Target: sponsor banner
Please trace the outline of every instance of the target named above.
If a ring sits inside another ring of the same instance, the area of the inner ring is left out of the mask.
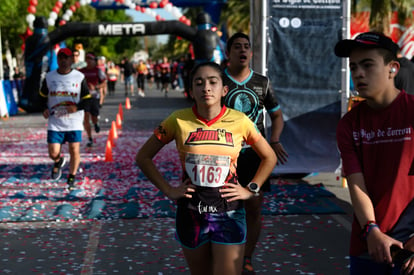
[[[276,166],[276,173],[294,173],[333,172],[339,167],[340,159],[336,145],[335,130],[341,114],[341,96],[339,92],[341,88],[341,60],[335,56],[333,50],[336,43],[341,37],[342,31],[342,18],[344,3],[340,0],[274,0],[269,2],[269,26],[268,74],[277,98],[284,114],[285,126],[281,138],[282,143],[289,154],[288,164]]]
[[[121,36],[140,35],[144,35],[145,33],[145,25],[140,23],[134,23],[136,24],[128,23],[126,24],[99,24],[98,27],[98,32],[99,36]]]

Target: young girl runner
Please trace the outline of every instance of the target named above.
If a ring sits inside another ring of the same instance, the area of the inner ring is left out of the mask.
[[[148,179],[169,198],[177,201],[176,224],[176,238],[180,243],[191,274],[241,274],[246,233],[246,225],[243,201],[258,195],[260,187],[272,172],[276,164],[276,155],[250,119],[244,113],[225,107],[222,103],[222,99],[228,91],[228,87],[223,85],[223,74],[221,68],[215,63],[210,62],[197,65],[192,72],[190,96],[195,100],[194,107],[175,111],[155,129],[153,134],[137,153],[136,162]],[[154,156],[167,144],[175,139],[183,170],[183,182],[178,186],[172,186],[158,170],[153,160]],[[251,183],[245,188],[238,183],[236,171],[237,158],[244,143],[251,145],[261,158],[260,165]]]

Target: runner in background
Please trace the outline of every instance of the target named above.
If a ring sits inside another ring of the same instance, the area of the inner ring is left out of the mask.
[[[87,66],[86,62],[82,60],[80,55],[80,51],[75,49],[73,52],[74,63],[72,64],[72,68],[78,70]]]
[[[155,65],[152,59],[148,59],[147,62],[148,75],[147,76],[148,86],[151,90],[152,89],[155,79]]]
[[[92,53],[88,53],[86,56],[87,67],[80,69],[80,70],[85,76],[89,89],[90,93],[92,97],[91,102],[87,108],[85,108],[84,126],[88,136],[88,141],[87,146],[92,147],[94,143],[92,136],[92,133],[90,121],[92,121],[96,133],[100,132],[99,120],[99,116],[101,104],[101,99],[103,95],[103,87],[107,85],[106,82],[106,76],[104,72],[95,65],[97,64],[95,55]]]
[[[114,95],[115,93],[115,88],[116,82],[117,82],[120,75],[119,69],[117,67],[112,61],[109,61],[108,64],[107,74],[108,84],[108,94],[110,95]]]
[[[156,84],[156,88],[158,89],[162,89],[162,84],[161,80],[162,80],[161,66],[162,60],[159,60],[155,62],[154,67],[154,79]]]
[[[82,137],[84,114],[84,108],[87,108],[91,98],[87,84],[84,75],[78,71],[71,68],[73,61],[73,54],[71,50],[67,48],[63,48],[58,51],[57,57],[58,65],[58,69],[47,73],[42,85],[40,92],[40,103],[44,108],[43,115],[48,121],[48,126],[47,139],[49,156],[54,162],[51,175],[52,180],[59,180],[62,175],[62,169],[66,162],[65,157],[61,153],[61,148],[64,143],[68,142],[70,158],[69,171],[67,182],[69,190],[73,189],[75,184],[75,179],[80,163],[80,144]]]
[[[134,94],[134,86],[136,71],[133,65],[127,57],[124,57],[122,61],[121,67],[122,69],[122,73],[125,85],[125,98],[129,95],[133,96]]]
[[[255,72],[249,67],[252,56],[252,51],[249,37],[243,33],[236,33],[227,41],[227,55],[228,59],[227,66],[225,73],[224,83],[229,87],[229,91],[225,98],[225,105],[245,113],[256,125],[264,137],[266,137],[266,130],[264,124],[264,112],[266,109],[271,119],[271,124],[270,145],[277,156],[280,164],[284,164],[287,160],[288,155],[280,141],[280,137],[283,129],[284,123],[282,112],[271,88],[270,82],[268,78]],[[244,261],[243,274],[255,274],[252,263],[252,257],[261,232],[262,214],[263,192],[259,195],[246,202],[247,226],[247,240]],[[237,167],[237,171],[240,183],[244,186],[248,186],[255,174],[257,170],[260,158],[250,146],[244,146],[239,157]],[[270,181],[268,179],[260,190],[262,191],[270,191]]]
[[[97,65],[96,65],[106,76],[107,70],[106,58],[103,56],[99,56],[97,59]],[[104,102],[107,92],[107,85],[106,85],[101,88],[102,90],[102,96],[100,99],[100,105],[102,106]]]
[[[136,65],[137,77],[137,85],[138,95],[142,97],[145,97],[145,80],[148,73],[148,69],[146,64],[145,63],[142,59],[140,59],[137,66]]]
[[[160,65],[161,75],[161,81],[162,85],[161,92],[165,94],[165,97],[169,96],[168,95],[169,87],[171,80],[171,65],[167,57],[163,56],[163,61]]]

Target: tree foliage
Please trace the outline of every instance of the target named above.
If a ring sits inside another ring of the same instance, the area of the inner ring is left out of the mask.
[[[166,45],[157,45],[154,37],[78,37],[67,39],[66,43],[69,47],[73,47],[75,43],[82,43],[86,51],[91,51],[98,55],[103,55],[118,62],[123,56],[130,56],[135,52],[143,49],[148,51],[153,59],[159,59],[167,53],[173,58],[177,58],[188,53],[190,42],[178,39],[171,35]],[[26,31],[28,26],[26,19],[28,12],[29,0],[0,0],[0,25],[3,49],[9,48],[14,56],[21,56],[23,41],[21,37]],[[400,23],[406,25],[412,23],[412,14],[413,0],[352,0],[352,12],[371,10],[370,29],[388,32],[391,11],[397,10]],[[250,33],[250,5],[253,0],[228,0],[222,10],[218,30],[225,28],[229,36],[238,31]],[[71,18],[71,22],[131,22],[132,18],[126,15],[124,10],[97,10],[87,4],[76,10]],[[56,1],[39,0],[36,9],[36,16],[48,17]],[[194,23],[198,14],[203,11],[202,7],[191,7],[183,10],[186,17]],[[67,0],[61,9],[60,16],[79,0]],[[48,31],[52,31],[57,26],[50,26]]]
[[[29,0],[1,0],[0,7],[0,25],[2,37],[2,43],[3,49],[9,48],[13,56],[22,56],[22,45],[25,43],[21,36],[26,32],[28,25],[26,18],[28,14]],[[118,61],[125,55],[131,56],[134,52],[143,48],[143,37],[76,37],[65,40],[68,47],[73,47],[75,43],[82,43],[86,51],[94,52],[97,55],[104,55],[111,59]],[[82,6],[73,13],[70,22],[131,22],[133,19],[126,15],[124,10],[97,10],[90,6]],[[38,1],[36,8],[36,16],[42,16],[47,19],[54,6],[56,1]],[[56,21],[56,25],[58,24],[64,12],[77,2],[77,0],[67,0],[63,6]],[[52,31],[58,26],[48,26],[48,32]]]
[[[369,23],[371,30],[388,34],[390,33],[391,11],[391,0],[377,0],[371,2],[371,10]]]
[[[221,11],[220,20],[217,25],[217,29],[221,31],[223,27],[229,36],[236,32],[242,32],[249,33],[250,21],[250,0],[243,1],[237,0],[228,0],[224,5]],[[159,59],[168,52],[171,59],[176,59],[189,53],[190,42],[178,39],[174,36],[170,36],[167,45],[161,47],[156,51],[154,53],[154,59]],[[185,9],[183,14],[193,22],[193,27],[199,13],[204,12],[203,7],[193,7],[190,9]]]
[[[167,56],[171,59],[175,59],[176,60],[183,56],[185,56],[188,54],[191,42],[187,40],[181,39],[175,36],[170,35],[167,43],[158,47],[151,53],[151,57],[155,60],[159,60],[163,58],[163,56]],[[203,11],[201,7],[196,7],[189,9],[183,9],[183,13],[187,18],[191,20],[192,24],[192,27],[195,27],[196,18],[199,13]]]
[[[221,24],[225,26],[229,35],[230,36],[236,32],[243,32],[248,34],[250,30],[250,1],[245,1],[229,0],[222,10],[221,17]]]
[[[412,24],[413,19],[412,13],[414,2],[413,0],[353,0],[351,12],[354,13],[361,11],[370,10],[370,18],[369,22],[370,30],[383,32],[388,35],[390,34],[391,13],[395,11],[397,12],[398,19],[398,23],[404,26],[408,26]]]

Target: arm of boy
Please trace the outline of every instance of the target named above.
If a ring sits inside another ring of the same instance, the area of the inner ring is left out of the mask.
[[[401,274],[414,274],[414,255],[411,255],[404,263],[401,268]],[[410,246],[413,244],[414,238],[412,237],[406,244],[405,242],[404,248],[410,251],[413,251],[413,248]]]
[[[282,113],[280,109],[272,113],[268,113],[271,119],[271,133],[270,142],[269,142],[272,148],[275,152],[277,156],[278,162],[278,164],[284,164],[287,162],[288,158],[288,154],[280,141],[280,137],[284,126],[284,122]]]
[[[363,173],[354,173],[347,176],[348,185],[351,199],[355,215],[361,227],[361,232],[368,221],[375,221],[375,214],[373,205],[366,188]],[[367,241],[368,252],[373,259],[377,262],[381,262],[392,263],[392,259],[390,250],[391,245],[396,245],[402,249],[402,243],[394,239],[382,232],[379,227],[374,227],[365,237]]]

